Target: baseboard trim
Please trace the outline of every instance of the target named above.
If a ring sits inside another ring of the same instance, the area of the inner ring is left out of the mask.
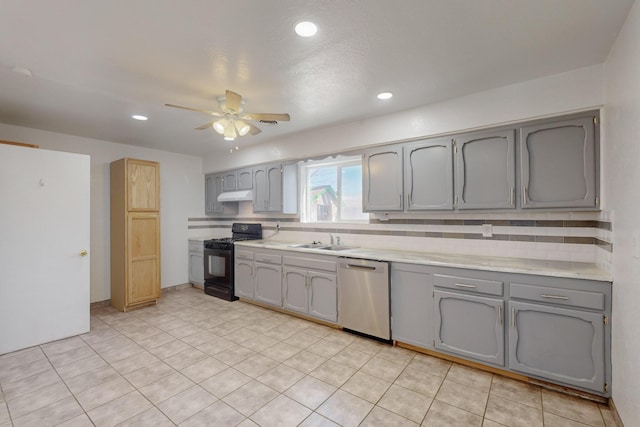
[[[609,398],[608,405],[613,417],[614,417],[614,421],[616,422],[617,427],[624,427],[624,425],[615,405],[613,398]]]

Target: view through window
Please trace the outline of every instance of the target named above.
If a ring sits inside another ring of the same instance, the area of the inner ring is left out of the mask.
[[[301,167],[302,187],[302,222],[343,222],[367,220],[369,215],[362,212],[362,162],[360,156],[356,157],[347,157],[322,161],[311,162]]]

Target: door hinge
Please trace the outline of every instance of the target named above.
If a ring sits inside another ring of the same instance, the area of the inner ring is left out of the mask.
[[[435,347],[435,340],[432,340],[432,347]]]
[[[599,196],[596,196],[595,199],[595,205],[598,206],[600,202]]]
[[[610,384],[606,383],[604,385],[604,392],[608,392],[609,390],[609,385]]]
[[[599,123],[599,119],[596,115],[595,117],[594,115],[593,120],[594,125],[596,125],[596,127]]]
[[[435,290],[433,290],[432,293],[432,298],[435,298]]]
[[[457,140],[453,139],[451,140],[453,145],[454,153],[457,153],[457,146],[456,141]]]
[[[609,323],[608,316],[604,315],[603,319],[603,323],[606,325],[610,324]]]

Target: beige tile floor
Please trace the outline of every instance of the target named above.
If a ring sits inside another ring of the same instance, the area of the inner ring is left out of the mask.
[[[616,425],[607,407],[400,348],[388,346],[333,329],[241,302],[230,303],[204,295],[201,290],[190,288],[166,293],[156,306],[125,313],[107,307],[92,311],[91,333],[0,356],[0,426],[174,426],[358,426],[611,426]]]

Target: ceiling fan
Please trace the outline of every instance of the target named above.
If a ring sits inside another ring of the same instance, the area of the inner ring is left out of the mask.
[[[239,136],[243,136],[248,134],[255,135],[262,131],[247,120],[255,120],[264,123],[275,124],[279,121],[290,121],[290,114],[278,114],[248,113],[244,112],[244,106],[245,102],[240,95],[227,89],[225,95],[217,98],[221,112],[198,109],[171,104],[165,104],[165,106],[199,112],[205,113],[219,118],[206,123],[194,129],[203,130],[211,127],[220,134],[224,135],[225,140],[234,140]]]

